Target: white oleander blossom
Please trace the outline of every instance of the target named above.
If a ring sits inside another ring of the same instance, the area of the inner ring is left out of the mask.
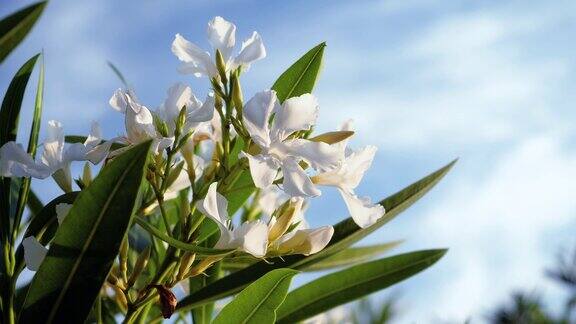
[[[219,50],[223,58],[226,65],[226,71],[230,71],[242,66],[243,69],[248,69],[252,63],[265,57],[266,51],[261,37],[257,32],[253,32],[250,38],[244,41],[238,54],[233,57],[233,52],[236,42],[236,26],[232,23],[227,21],[221,17],[217,16],[208,23],[207,33],[208,39],[214,51]],[[192,74],[198,77],[204,76],[213,77],[219,76],[215,61],[209,53],[198,46],[190,42],[177,33],[172,44],[172,51],[183,63],[178,70],[182,73]]]
[[[48,249],[41,244],[35,236],[30,236],[23,239],[22,243],[24,250],[24,260],[27,268],[32,271],[37,271],[45,258],[47,254]],[[63,221],[69,212],[72,206],[71,204],[64,203],[60,203],[55,206],[56,213],[58,224],[62,224]]]
[[[175,123],[180,113],[181,109],[186,108],[186,120],[181,131],[185,134],[201,125],[202,123],[209,122],[213,119],[214,113],[214,99],[213,95],[208,95],[203,103],[194,95],[190,87],[180,83],[176,83],[168,89],[167,96],[165,100],[158,110],[158,115],[167,123],[169,134],[173,136],[176,125]]]
[[[52,176],[61,188],[66,191],[72,191],[72,180],[70,168],[71,161],[89,161],[96,164],[102,161],[108,153],[111,143],[99,144],[102,140],[101,132],[99,126],[96,122],[92,122],[91,132],[84,143],[75,143],[65,147],[63,128],[61,123],[54,120],[48,122],[47,136],[43,143],[43,152],[39,160],[35,161],[23,148],[21,145],[12,141],[7,143],[0,148],[0,175],[7,177],[32,177],[42,179]]]
[[[220,238],[214,247],[218,249],[236,249],[250,254],[258,258],[266,256],[268,241],[268,227],[264,222],[257,220],[243,223],[238,227],[231,229],[231,222],[227,211],[228,203],[225,197],[217,192],[217,183],[215,182],[210,185],[205,198],[197,203],[197,207],[199,211],[211,219],[217,224],[220,231]]]
[[[137,144],[151,139],[153,140],[152,151],[159,152],[172,145],[174,141],[174,137],[164,137],[155,129],[154,118],[150,110],[146,107],[138,102],[133,92],[121,89],[117,89],[109,100],[110,106],[117,111],[125,114],[125,122],[126,136],[109,140],[112,141],[121,140],[127,144],[132,145]]]
[[[345,151],[345,157],[343,163],[338,167],[332,170],[313,176],[312,180],[315,184],[336,187],[341,195],[355,223],[363,229],[373,224],[384,215],[385,211],[382,205],[372,203],[369,197],[358,197],[353,190],[358,186],[364,175],[371,165],[377,149],[376,147],[370,145],[356,151],[353,151],[343,145],[338,146]],[[348,131],[350,127],[348,123],[343,129]]]
[[[307,130],[315,124],[318,113],[318,104],[316,98],[310,94],[306,94],[288,99],[280,106],[274,90],[266,90],[258,93],[245,104],[244,111],[244,124],[252,139],[259,147],[261,152],[254,156],[244,153],[248,159],[251,174],[256,187],[263,189],[268,188],[274,181],[278,174],[278,169],[281,169],[283,177],[283,191],[293,197],[312,197],[320,195],[320,191],[316,188],[305,171],[299,163],[305,160],[314,170],[325,171],[337,166],[342,157],[342,152],[335,147],[325,143],[296,138],[288,138],[292,133],[301,130]],[[274,113],[274,118],[270,126],[269,121]]]

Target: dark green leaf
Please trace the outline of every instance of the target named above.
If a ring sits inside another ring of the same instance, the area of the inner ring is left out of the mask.
[[[127,81],[123,75],[120,71],[112,62],[108,61],[107,63],[114,73],[120,80],[123,84],[126,89],[130,88],[127,82]]]
[[[371,259],[392,249],[399,245],[401,241],[392,242],[376,245],[369,246],[348,248],[334,254],[316,263],[312,263],[309,267],[305,267],[305,271],[317,271],[352,265]]]
[[[20,319],[24,323],[81,323],[86,319],[118,253],[121,242],[125,235],[137,206],[139,189],[143,180],[147,165],[151,140],[135,146],[114,159],[104,167],[91,184],[79,194],[67,216],[59,227],[45,259],[33,279]]]
[[[21,67],[13,78],[5,94],[0,111],[0,147],[10,141],[15,141],[18,129],[18,123],[21,106],[25,90],[31,74],[39,55],[39,54],[31,58]],[[11,178],[7,177],[0,177],[0,242],[4,241],[10,235],[10,221],[11,209],[15,210],[15,208],[11,208],[11,201],[18,201],[11,196]]]
[[[311,92],[315,84],[318,77],[322,62],[323,55],[326,44],[323,42],[310,50],[284,72],[277,80],[271,88],[276,91],[278,99],[282,102],[287,99]]]
[[[35,160],[36,155],[38,139],[41,121],[43,103],[44,81],[44,65],[43,61],[40,65],[40,70],[35,101],[35,105],[27,152]],[[23,179],[19,192],[16,212],[15,215],[13,227],[13,237],[16,237],[20,228],[20,223],[27,203],[30,190],[31,179],[28,177]]]
[[[417,201],[441,180],[446,173],[450,170],[456,161],[453,161],[447,165],[380,202],[386,209],[386,214],[373,225],[364,229],[359,228],[351,218],[347,218],[334,226],[334,235],[326,248],[316,254],[308,256],[296,255],[291,255],[280,258],[275,258],[260,262],[223,278],[184,298],[178,305],[178,309],[189,309],[210,301],[217,300],[236,293],[248,284],[268,272],[278,268],[288,268],[303,269],[348,247],[379,228]]]
[[[275,322],[276,318],[276,311],[285,299],[292,277],[299,272],[289,269],[278,269],[270,272],[254,282],[240,293],[229,303],[225,306],[213,322],[214,324],[237,323],[271,324]]]
[[[66,135],[65,138],[65,142],[68,143],[83,143],[85,142],[87,138],[86,136],[72,135]],[[111,151],[121,148],[125,147],[126,146],[120,143],[113,143],[111,147]],[[103,143],[107,140],[102,140],[101,143]]]
[[[298,288],[290,293],[278,311],[278,323],[295,323],[313,316],[345,303],[349,302],[390,286],[410,277],[431,266],[445,254],[447,250],[428,250],[408,253],[386,258],[357,265],[344,270],[327,275]]]
[[[40,16],[46,6],[46,2],[39,2],[23,9],[5,18],[0,21],[0,64],[10,54],[13,49],[17,47],[19,43],[23,40]]]

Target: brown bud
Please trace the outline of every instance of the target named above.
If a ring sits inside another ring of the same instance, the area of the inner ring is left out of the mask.
[[[161,307],[161,311],[164,318],[167,319],[171,317],[175,310],[177,304],[177,300],[175,296],[170,289],[162,285],[151,285],[147,288],[156,288],[159,294]]]

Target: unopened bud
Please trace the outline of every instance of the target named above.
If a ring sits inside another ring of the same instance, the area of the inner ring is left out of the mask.
[[[324,133],[309,139],[311,141],[319,142],[323,142],[329,144],[333,144],[338,143],[351,137],[354,133],[353,131],[333,131],[335,132],[330,132]]]
[[[226,83],[227,82],[226,63],[222,54],[218,48],[216,51],[216,64],[222,83]]]
[[[162,136],[164,137],[168,137],[168,130],[167,126],[165,122],[155,115],[154,114],[153,118],[156,131]]]
[[[82,183],[86,186],[87,186],[92,182],[92,178],[93,179],[91,170],[90,165],[88,162],[85,162],[83,169],[82,178],[81,177]]]
[[[291,201],[287,208],[284,211],[278,218],[270,230],[268,240],[269,238],[269,242],[275,241],[285,233],[291,225],[294,218],[301,210],[303,202],[303,199],[296,199],[295,201]]]
[[[177,277],[177,281],[179,281],[183,280],[188,270],[192,265],[195,260],[197,254],[187,251],[182,258],[182,260],[179,268]]]
[[[234,105],[239,113],[241,113],[243,108],[243,96],[241,87],[240,82],[238,77],[235,73],[232,78],[233,83],[232,98]]]
[[[202,274],[213,264],[221,260],[223,258],[220,256],[215,256],[211,257],[208,257],[202,260],[198,265],[191,269],[190,270],[185,276],[186,277],[191,277],[196,276],[200,274]]]
[[[145,268],[150,257],[150,253],[151,251],[150,246],[147,247],[141,252],[134,266],[134,268],[128,280],[127,286],[132,287],[140,274]]]
[[[163,317],[166,319],[170,318],[174,312],[177,304],[177,300],[175,296],[170,289],[162,285],[152,285],[148,287],[156,288],[158,292],[160,298],[161,310]]]
[[[180,135],[184,127],[186,122],[186,118],[187,108],[185,105],[184,107],[182,107],[176,120],[175,121],[175,135],[178,136]]]
[[[119,270],[121,275],[124,282],[127,282],[127,264],[129,245],[128,240],[126,237],[122,242],[120,247],[119,256]]]

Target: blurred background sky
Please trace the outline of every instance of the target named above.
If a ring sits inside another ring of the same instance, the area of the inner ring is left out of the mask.
[[[504,300],[514,288],[540,289],[553,300],[561,292],[540,278],[544,269],[553,263],[556,252],[575,243],[576,223],[576,180],[575,111],[576,61],[576,1],[445,1],[423,0],[346,1],[86,1],[62,0],[52,1],[29,37],[0,67],[0,90],[3,94],[13,74],[24,61],[43,48],[46,62],[45,120],[56,119],[63,123],[67,134],[87,134],[91,119],[102,123],[106,138],[123,132],[123,119],[106,104],[111,95],[121,84],[105,63],[108,59],[119,67],[148,108],[156,108],[164,99],[167,88],[177,80],[190,84],[200,99],[208,91],[207,80],[177,74],[178,61],[169,48],[176,32],[194,42],[208,48],[205,34],[207,21],[219,14],[237,25],[237,43],[259,30],[268,49],[268,58],[254,64],[242,79],[246,97],[271,85],[279,74],[308,49],[326,40],[324,69],[315,92],[321,104],[319,131],[332,130],[347,118],[353,118],[358,132],[351,145],[377,144],[379,150],[373,166],[357,192],[377,200],[391,194],[459,156],[461,160],[443,182],[415,206],[361,243],[366,244],[398,239],[407,240],[397,251],[425,248],[450,247],[449,253],[437,265],[393,289],[401,293],[401,322],[457,322],[470,317],[479,322],[491,307]],[[332,223],[345,217],[345,207],[336,192],[324,188],[323,197],[313,201],[307,216],[312,225]],[[32,182],[45,200],[59,193],[50,180]],[[33,1],[5,0],[0,5],[2,17]],[[22,129],[29,128],[33,99],[26,98]]]

